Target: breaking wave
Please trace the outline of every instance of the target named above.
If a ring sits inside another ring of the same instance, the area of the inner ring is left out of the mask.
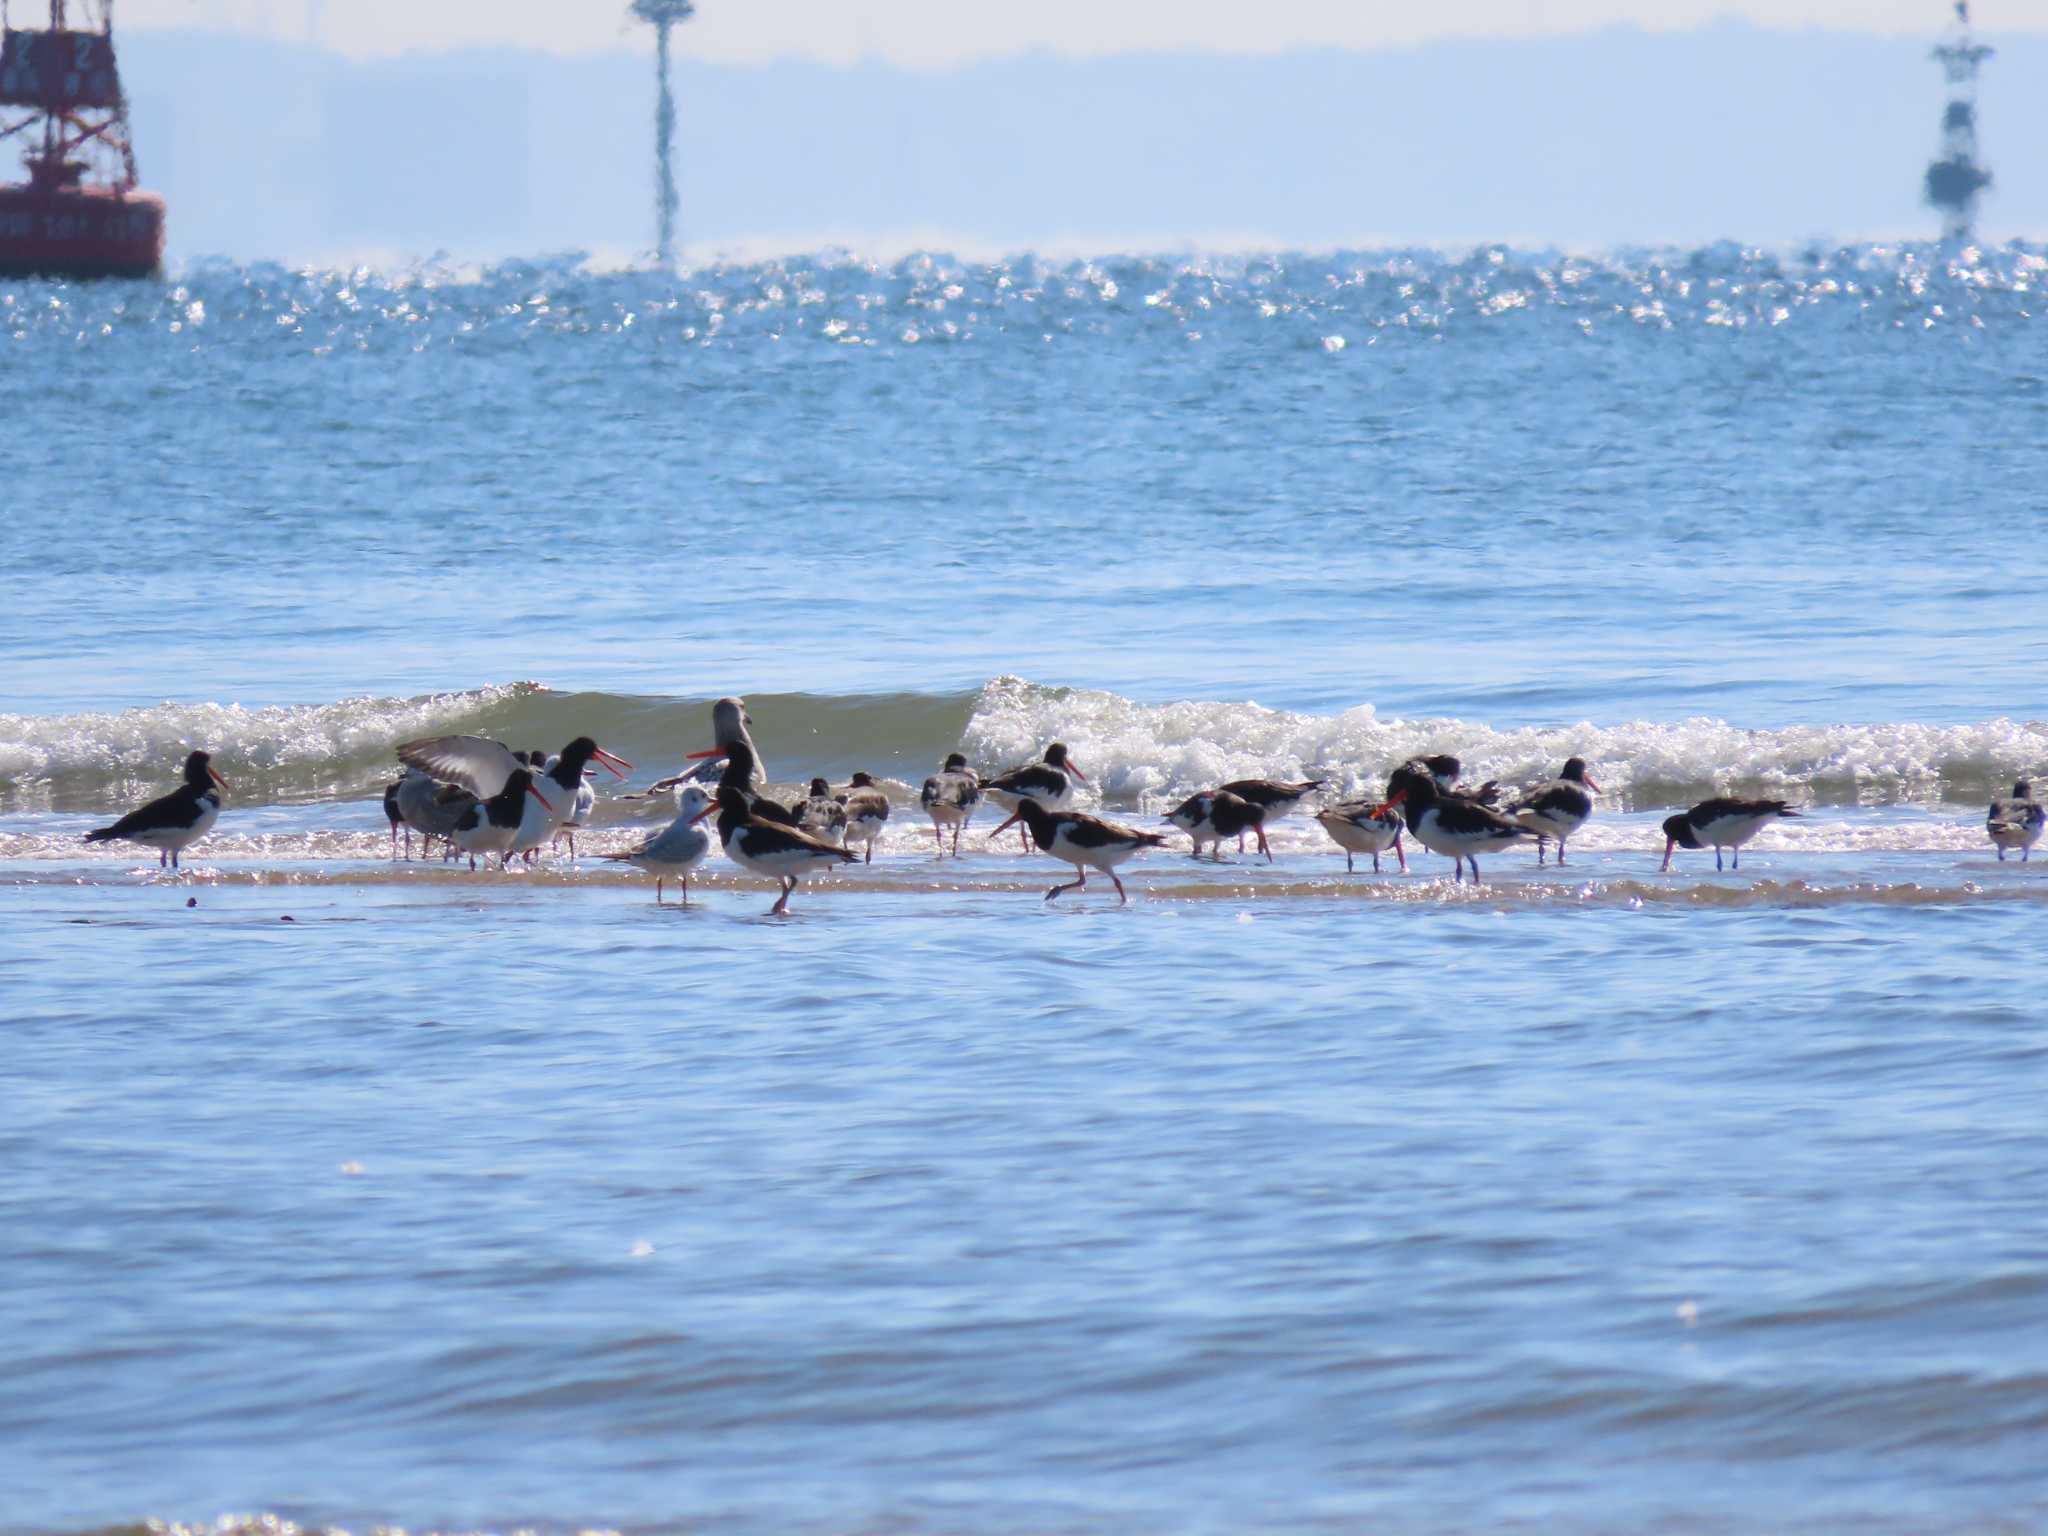
[[[1609,815],[1685,804],[1717,792],[1770,793],[1817,805],[1876,806],[1980,802],[2024,775],[2048,770],[2048,722],[1999,719],[1954,725],[1826,723],[1757,731],[1712,718],[1496,729],[1476,720],[1382,717],[1369,702],[1331,716],[1276,710],[1245,701],[1140,702],[1108,691],[1049,686],[1003,676],[970,693],[750,694],[754,731],[778,786],[868,768],[904,797],[947,752],[960,749],[985,771],[1034,757],[1050,740],[1066,740],[1107,808],[1148,813],[1192,791],[1240,777],[1322,778],[1335,798],[1373,794],[1396,764],[1417,753],[1456,753],[1469,780],[1524,785],[1548,779],[1569,755],[1586,757]],[[322,704],[246,707],[231,703],[172,703],[115,713],[0,717],[0,812],[109,811],[163,786],[195,745],[212,751],[238,806],[303,805],[367,798],[392,776],[396,744],[419,735],[466,731],[549,750],[584,732],[637,763],[639,785],[675,768],[687,751],[709,744],[707,699],[555,691],[520,681],[400,698],[360,697]]]
[[[1897,804],[1979,799],[2008,790],[2016,777],[2048,766],[2048,722],[1998,720],[1953,726],[1826,724],[1751,731],[1715,718],[1499,729],[1468,720],[1382,718],[1370,703],[1330,716],[1266,709],[1254,703],[1185,702],[1146,705],[1103,691],[1047,687],[1002,677],[983,688],[961,748],[983,763],[1016,761],[1056,738],[1067,741],[1108,802],[1146,807],[1240,777],[1325,778],[1331,792],[1348,798],[1378,791],[1390,769],[1416,754],[1448,752],[1460,757],[1467,780],[1526,786],[1552,777],[1569,755],[1585,757],[1611,811],[1687,804],[1717,792],[1771,793],[1820,804]]]

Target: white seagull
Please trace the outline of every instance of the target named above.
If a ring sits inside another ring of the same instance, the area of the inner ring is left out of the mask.
[[[677,800],[678,811],[670,825],[633,850],[601,855],[607,860],[629,863],[657,878],[657,904],[661,904],[664,882],[668,879],[680,880],[683,905],[688,906],[688,875],[705,859],[710,846],[710,833],[695,824],[702,819],[713,800],[699,784],[684,786]]]

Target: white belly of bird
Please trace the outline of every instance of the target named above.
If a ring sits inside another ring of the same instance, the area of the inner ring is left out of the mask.
[[[1215,826],[1213,817],[1196,818],[1184,816],[1171,816],[1166,819],[1174,826],[1191,837],[1193,857],[1201,858],[1205,845],[1219,845],[1222,839]]]
[[[1520,824],[1545,837],[1562,842],[1575,834],[1588,818],[1556,810],[1531,808],[1515,813],[1515,818]]]
[[[1049,851],[1055,857],[1079,868],[1084,866],[1106,874],[1139,852],[1137,845],[1125,843],[1109,844],[1097,847],[1083,847],[1071,841],[1067,829],[1063,826],[1055,832],[1053,847]]]
[[[1773,812],[1760,815],[1725,816],[1694,828],[1701,841],[1711,847],[1739,848],[1752,839],[1770,822],[1778,819]]]
[[[208,800],[200,800],[198,818],[188,827],[164,827],[141,831],[125,839],[150,848],[171,852],[178,852],[205,835],[218,819],[219,804]]]
[[[1444,856],[1473,858],[1480,853],[1492,853],[1515,846],[1523,840],[1520,835],[1490,829],[1465,833],[1451,832],[1442,826],[1437,808],[1432,807],[1412,823],[1410,829],[1416,841],[1429,850]]]
[[[543,778],[535,781],[536,788],[551,804],[545,805],[531,794],[525,795],[520,824],[510,845],[512,854],[521,854],[548,843],[574,808],[574,794],[552,780]]]
[[[512,847],[517,828],[501,827],[492,823],[479,806],[477,827],[467,829],[459,827],[450,834],[456,846],[471,855],[487,855],[507,852]]]
[[[1348,852],[1374,854],[1386,851],[1392,847],[1400,830],[1400,824],[1396,822],[1359,824],[1346,818],[1334,817],[1322,823],[1336,844]]]
[[[777,879],[786,877],[801,878],[819,867],[840,864],[842,859],[832,853],[800,847],[770,850],[764,853],[749,853],[746,847],[747,829],[741,828],[723,846],[728,857],[742,868],[754,873]]]

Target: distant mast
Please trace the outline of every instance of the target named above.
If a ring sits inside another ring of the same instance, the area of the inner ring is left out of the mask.
[[[1926,202],[1942,211],[1944,240],[1959,242],[1971,240],[1980,193],[1992,184],[1992,175],[1979,161],[1976,134],[1976,83],[1982,62],[1993,55],[1993,48],[1976,43],[1971,31],[1967,0],[1955,0],[1955,26],[1950,38],[1932,51],[1932,57],[1942,64],[1950,89],[1942,121],[1941,157],[1928,165],[1925,175]]]
[[[674,100],[670,80],[670,34],[674,25],[694,15],[694,0],[632,0],[631,11],[638,18],[656,26],[657,52],[656,152],[657,264],[666,269],[674,266],[674,231],[678,200],[673,171],[672,151],[675,120]]]

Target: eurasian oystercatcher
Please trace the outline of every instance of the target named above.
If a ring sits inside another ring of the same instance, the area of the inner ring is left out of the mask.
[[[1317,790],[1324,781],[1316,780],[1291,782],[1249,779],[1226,783],[1220,788],[1260,808],[1263,813],[1261,825],[1274,823],[1289,815]],[[1237,833],[1240,853],[1244,851],[1243,831]],[[1260,846],[1265,849],[1265,841],[1261,835]]]
[[[744,869],[779,879],[782,893],[767,915],[786,915],[790,896],[804,875],[822,866],[859,862],[851,852],[784,824],[763,819],[755,811],[744,790],[730,782],[720,784],[715,805],[719,838],[727,856]],[[709,809],[699,813],[699,819],[712,814]]]
[[[515,802],[523,809],[508,854],[526,853],[541,846],[572,813],[585,767],[594,759],[622,780],[633,765],[603,749],[590,736],[577,736],[553,760],[553,767],[542,769],[543,753],[514,751],[497,740],[471,735],[451,735],[406,742],[396,749],[400,762],[441,779],[461,783],[484,800],[499,795],[513,771],[527,771],[538,788],[528,804],[523,798]],[[499,851],[494,846],[467,851]],[[465,821],[478,822],[477,818],[465,816]],[[476,834],[479,823],[468,830]]]
[[[1546,840],[1555,839],[1559,849],[1557,864],[1564,864],[1566,840],[1584,825],[1593,811],[1592,794],[1599,792],[1599,785],[1587,774],[1585,760],[1575,755],[1565,762],[1558,778],[1541,785],[1510,807],[1507,814],[1538,835],[1539,867],[1544,863]]]
[[[1372,856],[1374,873],[1380,872],[1379,855],[1390,848],[1397,853],[1402,873],[1408,872],[1401,838],[1405,827],[1399,810],[1381,810],[1379,801],[1362,800],[1337,805],[1317,812],[1315,818],[1347,856],[1347,872],[1355,872],[1354,855],[1362,853]]]
[[[1537,834],[1477,801],[1442,793],[1433,772],[1412,763],[1398,769],[1389,779],[1387,799],[1375,809],[1379,816],[1400,808],[1415,840],[1432,851],[1454,858],[1455,879],[1461,883],[1464,865],[1470,863],[1475,883],[1482,883],[1476,855],[1503,850]]]
[[[2008,849],[2017,848],[2022,852],[2022,862],[2027,863],[2031,848],[2041,837],[2048,812],[2032,795],[2029,781],[2022,780],[2015,784],[2012,796],[1996,798],[1991,801],[1987,817],[1987,833],[1997,848],[1999,861],[2004,861]]]
[[[697,825],[713,801],[700,784],[685,785],[677,799],[678,811],[672,823],[633,850],[600,855],[606,860],[629,863],[657,877],[657,904],[662,904],[664,880],[674,878],[681,882],[684,906],[688,906],[688,881],[690,873],[705,859],[710,845],[710,834]]]
[[[1739,849],[1771,821],[1799,816],[1785,800],[1715,798],[1697,804],[1688,811],[1668,818],[1661,824],[1668,841],[1660,871],[1668,871],[1675,848],[1700,849],[1710,846],[1715,850],[1717,871],[1723,868],[1721,849],[1732,849],[1732,867],[1739,870]]]
[[[1191,836],[1194,858],[1200,859],[1204,843],[1209,844],[1216,862],[1221,862],[1220,846],[1224,839],[1235,837],[1241,841],[1247,831],[1256,835],[1259,847],[1272,863],[1273,857],[1262,826],[1268,814],[1263,807],[1227,789],[1199,792],[1165,815],[1165,820]]]
[[[210,754],[200,749],[190,753],[183,766],[183,783],[174,790],[125,815],[114,824],[84,834],[87,844],[126,839],[160,851],[160,867],[180,868],[179,852],[206,834],[217,818],[221,805],[218,789],[228,787],[227,782],[210,767]]]
[[[544,814],[530,804],[523,810],[522,823],[512,849],[513,853],[530,855],[552,839],[558,830],[575,818],[580,800],[588,791],[593,809],[595,797],[584,781],[587,766],[594,760],[623,782],[634,765],[600,747],[592,737],[579,736],[566,745],[560,753],[548,758],[535,778],[552,810]]]
[[[944,853],[944,829],[949,826],[953,829],[953,853],[958,857],[960,835],[983,796],[980,781],[962,753],[950,753],[939,773],[925,780],[920,790],[920,803],[933,822],[936,843],[940,853]]]
[[[551,816],[553,810],[534,782],[531,770],[523,766],[513,768],[495,793],[472,801],[448,834],[453,845],[469,855],[469,868],[474,871],[479,853],[487,859],[493,853],[502,854],[501,868],[509,868],[514,840],[520,832],[524,805],[529,796],[541,803]]]
[[[1086,775],[1074,761],[1063,743],[1053,742],[1046,748],[1041,761],[1014,767],[982,783],[982,793],[1000,808],[1013,813],[1003,828],[1020,821],[1015,813],[1025,800],[1033,801],[1045,809],[1059,811],[1066,809],[1073,799],[1075,779],[1086,782]],[[1024,835],[1027,852],[1032,839],[1031,822],[1024,821]],[[993,842],[997,833],[992,833],[988,841]]]
[[[1036,798],[1020,797],[1012,817],[990,835],[992,839],[1020,819],[1027,825],[1038,848],[1077,868],[1077,881],[1053,886],[1044,898],[1048,903],[1064,891],[1084,888],[1089,867],[1109,875],[1119,892],[1121,905],[1129,900],[1114,867],[1146,848],[1167,846],[1165,835],[1142,832],[1078,812],[1047,810]]]

